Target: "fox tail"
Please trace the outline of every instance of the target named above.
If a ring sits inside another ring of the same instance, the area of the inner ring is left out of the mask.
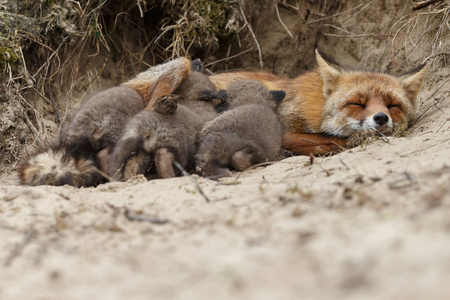
[[[69,185],[76,187],[84,187],[95,186],[106,181],[105,175],[98,169],[96,159],[83,157],[76,158],[68,153],[64,146],[57,144],[49,146],[20,163],[17,170],[21,184],[33,186],[42,185],[52,185],[56,186]]]

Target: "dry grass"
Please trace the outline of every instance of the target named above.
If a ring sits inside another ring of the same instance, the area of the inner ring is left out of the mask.
[[[219,45],[219,39],[230,36],[236,36],[241,29],[238,18],[237,7],[227,0],[217,1],[204,0],[196,1],[188,1],[166,0],[161,3],[166,18],[162,19],[161,32],[155,39],[153,47],[155,48],[159,47],[164,48],[164,52],[169,54],[171,58],[183,56],[188,56],[192,51],[192,47],[203,51],[210,52],[218,49]]]
[[[442,55],[446,55],[450,50],[449,44],[447,41],[450,37],[450,1],[446,0],[440,0],[436,1],[421,1],[412,6],[412,13],[403,17],[394,24],[391,29],[393,36],[391,43],[393,51],[399,47],[403,47],[407,54],[413,51],[420,50],[426,53],[423,62],[430,61]]]

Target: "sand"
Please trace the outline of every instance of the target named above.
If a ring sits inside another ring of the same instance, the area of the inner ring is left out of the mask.
[[[2,174],[0,189],[0,299],[328,299],[450,299],[450,93],[449,68],[437,62],[429,70],[418,100],[417,122],[405,137],[381,139],[330,157],[292,157],[265,167],[259,167],[217,182],[193,176],[210,201],[199,193],[192,178],[184,177],[148,181],[139,176],[122,183],[107,183],[94,188],[83,188],[42,186],[36,187],[19,186],[13,170]],[[384,47],[367,44],[361,51],[373,47],[363,58],[362,64],[371,67],[377,64],[371,57],[388,62],[378,51]],[[345,51],[342,47],[336,47],[336,54]],[[420,52],[411,65],[419,60]],[[365,28],[356,27],[355,32]]]
[[[293,298],[332,299],[342,296],[348,299],[448,299],[450,292],[450,142],[449,98],[436,109],[430,109],[407,137],[382,140],[352,149],[331,157],[314,158],[312,165],[309,157],[292,157],[264,168],[260,167],[218,182],[193,176],[210,201],[199,194],[192,179],[187,177],[149,181],[139,176],[125,183],[109,183],[93,188],[4,186],[0,186],[1,233],[0,261],[3,267],[0,277],[0,298],[5,299],[86,299],[90,298],[115,299],[289,299]]]

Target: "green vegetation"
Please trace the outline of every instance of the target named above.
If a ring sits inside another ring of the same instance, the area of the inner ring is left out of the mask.
[[[9,48],[5,46],[0,46],[0,70],[6,70],[4,69],[8,66],[6,65],[14,66],[18,62],[18,58],[16,54],[13,49]]]
[[[166,16],[162,21],[161,29],[164,31],[159,38],[167,36],[173,41],[166,50],[172,51],[174,56],[186,54],[191,46],[211,48],[218,48],[219,39],[235,35],[239,32],[239,25],[236,17],[236,13],[230,4],[228,0],[191,0],[187,1],[175,0],[172,0],[163,2],[163,10]]]
[[[189,1],[174,0],[162,3],[167,15],[168,13],[175,23],[180,23],[180,20],[184,18],[186,23],[184,27],[187,34],[202,35],[202,34],[224,36],[237,33],[238,29],[228,17],[232,15],[228,0],[193,0]]]

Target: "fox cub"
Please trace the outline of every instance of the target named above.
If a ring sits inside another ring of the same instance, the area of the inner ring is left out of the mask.
[[[215,107],[220,107],[223,101],[215,96],[215,89],[208,77],[200,72],[201,69],[195,60],[192,65],[192,69],[190,74],[171,95],[159,97],[154,103],[153,110],[145,110],[139,113],[127,123],[112,156],[110,170],[111,177],[117,180],[122,180],[123,168],[131,157],[140,153],[144,153],[145,160],[142,160],[142,165],[138,169],[140,173],[144,173],[155,166],[158,177],[165,178],[174,177],[178,170],[173,168],[173,161],[177,161],[183,168],[192,168],[194,160],[198,133],[206,122],[215,118],[218,112]]]
[[[99,153],[104,152],[110,152],[119,139],[122,130],[129,119],[140,111],[144,109],[143,99],[137,91],[129,87],[119,86],[102,91],[94,95],[83,104],[74,117],[63,129],[58,139],[48,147],[30,157],[19,165],[18,171],[21,184],[32,185],[71,185],[76,187],[89,186],[94,186],[106,181],[105,170],[108,163]]]
[[[217,94],[223,94],[229,107],[227,111],[206,124],[200,133],[200,143],[198,153],[196,157],[196,169],[204,176],[216,178],[231,175],[228,167],[240,171],[244,170],[255,164],[278,159],[280,154],[282,139],[282,127],[275,113],[276,108],[285,96],[285,91],[270,91],[260,82],[253,80],[242,80],[230,85],[226,91],[221,90]]]

